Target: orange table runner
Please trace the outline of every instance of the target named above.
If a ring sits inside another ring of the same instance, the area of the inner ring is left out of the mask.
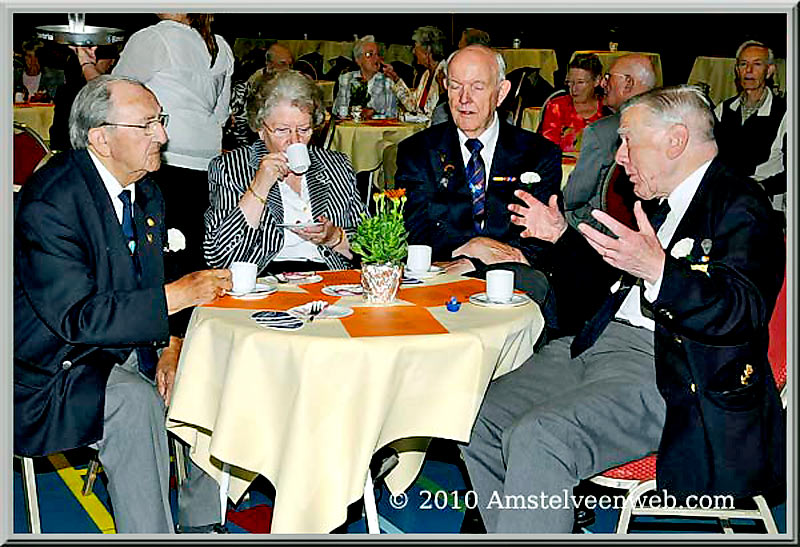
[[[353,308],[354,314],[340,320],[351,337],[387,336],[433,334],[444,334],[450,332],[433,317],[427,309],[417,306],[389,306],[385,307],[359,307]]]
[[[470,296],[476,293],[485,292],[485,280],[469,279],[435,285],[430,285],[422,287],[409,287],[401,288],[398,294],[398,298],[424,307],[445,306],[450,297],[455,296],[459,302],[467,302]]]
[[[276,292],[259,299],[249,300],[239,299],[228,296],[217,299],[210,303],[205,305],[207,307],[262,310],[268,309],[271,310],[284,311],[297,306],[319,299],[323,299],[330,303],[337,301],[340,297],[333,297],[304,293],[282,292]]]

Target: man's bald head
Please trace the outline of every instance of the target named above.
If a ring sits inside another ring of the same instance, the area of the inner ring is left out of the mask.
[[[624,102],[631,98],[655,87],[656,79],[654,67],[649,57],[638,54],[629,54],[618,58],[612,63],[603,81],[606,94],[604,101],[606,105],[613,110],[617,111]]]
[[[274,72],[290,69],[292,67],[294,60],[289,49],[282,45],[274,42],[266,52],[266,66],[269,71]]]

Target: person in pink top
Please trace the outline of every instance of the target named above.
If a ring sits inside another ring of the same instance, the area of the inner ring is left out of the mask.
[[[570,63],[565,83],[570,93],[553,98],[545,104],[540,131],[543,136],[560,146],[564,153],[574,153],[580,150],[580,137],[584,128],[589,124],[610,113],[603,105],[602,98],[598,92],[602,76],[603,67],[598,57],[593,54],[577,54]]]

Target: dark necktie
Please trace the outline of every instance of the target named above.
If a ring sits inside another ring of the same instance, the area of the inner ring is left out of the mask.
[[[591,319],[587,321],[572,341],[570,349],[571,357],[575,358],[594,344],[614,317],[633,286],[638,282],[638,278],[626,272],[621,275],[619,289],[614,293],[610,294],[601,307]],[[649,218],[651,224],[657,233],[669,213],[670,207],[668,202],[665,198],[653,211]]]
[[[481,233],[485,214],[485,168],[483,160],[480,154],[483,144],[477,139],[468,139],[465,144],[471,154],[466,167],[466,176],[468,185],[472,195],[472,201],[473,219],[476,231]]]
[[[123,210],[121,227],[124,235],[127,241],[127,245],[131,255],[133,269],[138,282],[141,275],[141,268],[136,247],[136,239],[135,228],[133,220],[133,210],[130,190],[124,190],[118,195],[123,204]],[[138,366],[141,372],[150,379],[154,381],[157,362],[157,355],[154,349],[149,347],[137,347]]]

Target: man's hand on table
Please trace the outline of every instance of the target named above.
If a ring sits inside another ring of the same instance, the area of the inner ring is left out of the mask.
[[[460,259],[449,261],[434,262],[433,265],[443,268],[446,274],[457,275],[462,275],[473,271],[474,267],[471,261],[465,258],[460,258]]]
[[[169,405],[180,353],[183,342],[182,338],[171,336],[169,346],[164,349],[157,364],[156,375],[156,383],[158,391],[167,406]]]
[[[452,256],[466,256],[475,258],[487,265],[503,262],[517,262],[528,264],[528,262],[520,250],[505,243],[500,242],[488,237],[479,236],[473,238],[453,251]]]
[[[202,270],[188,274],[171,283],[164,285],[168,311],[170,315],[186,308],[207,303],[223,295],[232,288],[231,273],[229,269],[216,269],[212,270]]]

